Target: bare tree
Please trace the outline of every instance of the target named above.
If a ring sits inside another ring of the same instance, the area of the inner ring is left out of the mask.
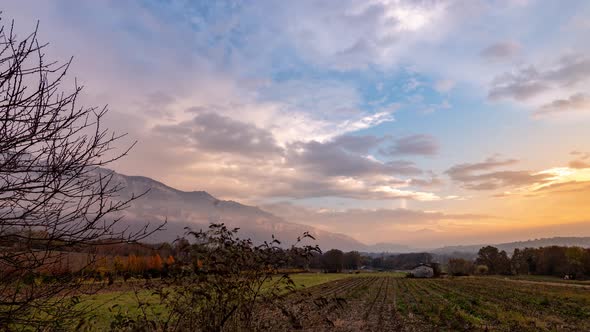
[[[299,245],[306,238],[315,239],[306,232],[288,249],[284,249],[279,241],[273,237],[272,241],[256,244],[249,239],[239,239],[237,229],[229,229],[223,224],[210,224],[208,230],[190,231],[187,235],[193,240],[193,244],[186,242],[181,246],[177,261],[170,267],[169,276],[157,282],[146,280],[146,284],[134,292],[138,301],[138,315],[129,315],[117,303],[110,308],[114,313],[110,329],[117,331],[279,331],[303,328],[309,321],[312,313],[322,317],[318,310],[342,305],[342,299],[327,298],[298,290],[290,275],[283,271],[299,261],[307,261],[315,253],[321,253],[319,246]]]
[[[86,108],[76,105],[82,88],[76,84],[70,93],[60,89],[72,59],[62,64],[46,61],[44,53],[45,45],[37,40],[37,28],[30,34],[19,40],[12,23],[0,27],[0,327],[32,326],[36,328],[44,328],[52,321],[74,317],[80,307],[76,300],[82,284],[77,273],[93,262],[92,247],[104,243],[138,241],[149,234],[148,226],[131,234],[121,227],[116,227],[121,217],[120,213],[135,197],[120,197],[119,193],[122,188],[113,178],[113,172],[102,168],[126,155],[130,148],[117,152],[113,145],[124,135],[117,135],[102,127],[107,108]],[[69,273],[58,275],[55,270],[71,252],[86,252],[89,260]]]

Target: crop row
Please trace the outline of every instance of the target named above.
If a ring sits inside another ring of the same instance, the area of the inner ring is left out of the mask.
[[[398,279],[399,297],[404,305],[398,306],[405,316],[413,320],[420,320],[427,325],[435,326],[443,330],[490,330],[507,331],[516,330],[520,331],[567,330],[590,330],[589,312],[590,308],[590,291],[581,289],[573,290],[568,287],[537,287],[533,285],[524,285],[508,281],[500,281],[483,278],[458,278],[456,279],[436,279],[430,280]]]
[[[345,305],[322,312],[318,309],[317,316],[326,315],[334,325],[330,330],[358,330],[375,331],[386,330],[409,331],[455,331],[460,330],[479,331],[548,331],[571,330],[579,331],[590,330],[590,290],[562,286],[524,284],[507,280],[487,278],[415,279],[406,279],[374,276],[376,277],[343,279],[307,289],[310,299],[320,297],[329,298],[338,297],[346,300]],[[320,330],[316,327],[310,326],[310,330]]]

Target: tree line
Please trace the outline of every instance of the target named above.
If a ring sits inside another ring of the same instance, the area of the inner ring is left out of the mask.
[[[338,249],[332,249],[322,253],[317,253],[311,259],[308,266],[310,269],[319,270],[330,273],[341,272],[345,270],[357,270],[361,269],[384,270],[410,270],[420,264],[430,264],[434,263],[433,255],[426,253],[415,253],[393,254],[373,256],[355,251],[344,252]]]
[[[458,276],[467,275],[529,275],[543,275],[561,277],[566,277],[570,279],[583,279],[590,278],[590,248],[585,248],[574,246],[552,246],[533,248],[516,249],[510,254],[493,246],[486,246],[479,250],[475,259],[470,259],[467,254],[462,257],[445,257],[443,264],[450,275]],[[307,266],[298,266],[331,273],[349,270],[367,269],[378,270],[410,270],[421,264],[436,265],[440,262],[441,257],[426,253],[387,254],[375,255],[364,254],[357,251],[344,252],[336,248],[322,253],[315,253],[309,262]]]
[[[449,274],[458,276],[463,275],[477,274],[524,275],[530,274],[563,277],[574,279],[584,279],[590,277],[590,248],[559,246],[551,246],[536,248],[515,249],[511,256],[505,251],[492,246],[486,246],[479,250],[477,257],[474,261],[460,258],[449,259],[448,268]]]

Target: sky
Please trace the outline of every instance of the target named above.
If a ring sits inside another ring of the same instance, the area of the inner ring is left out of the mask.
[[[590,236],[590,38],[590,2],[583,0],[554,1],[522,0],[207,1],[3,1],[2,24],[15,23],[15,31],[24,36],[39,22],[39,40],[47,42],[46,57],[62,63],[74,56],[68,75],[83,86],[83,105],[110,108],[105,126],[128,135],[120,142],[121,148],[137,140],[131,153],[112,167],[123,174],[148,176],[182,190],[205,190],[217,197],[255,205],[292,221],[351,236],[368,244],[383,242],[428,246],[521,240],[552,236]]]

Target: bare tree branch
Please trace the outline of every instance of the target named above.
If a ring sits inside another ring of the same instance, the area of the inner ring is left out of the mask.
[[[93,247],[102,243],[131,242],[141,240],[157,229],[144,228],[131,234],[114,226],[122,219],[120,212],[141,195],[123,199],[119,193],[123,187],[113,179],[114,173],[103,168],[114,161],[126,156],[133,145],[120,152],[115,151],[115,144],[126,134],[116,134],[103,127],[103,121],[108,108],[81,107],[76,104],[82,88],[75,84],[71,93],[60,89],[71,63],[71,58],[62,64],[45,60],[44,50],[47,44],[40,43],[37,38],[38,24],[32,33],[21,39],[14,33],[14,23],[0,28],[0,326],[30,325],[38,328],[50,322],[58,311],[60,317],[76,316],[76,311],[70,303],[71,296],[79,291],[82,283],[79,278],[85,267],[94,264]],[[61,263],[70,252],[82,252],[88,255],[88,261],[64,275],[53,275],[52,281],[40,281],[44,273]]]

